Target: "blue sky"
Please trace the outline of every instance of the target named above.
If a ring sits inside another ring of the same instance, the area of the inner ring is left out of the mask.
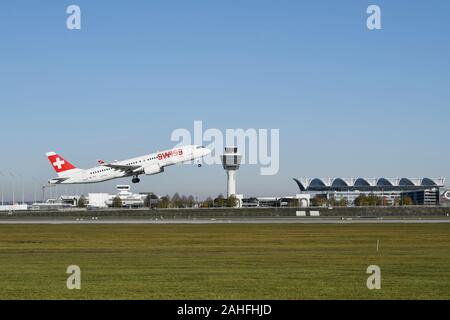
[[[312,176],[409,176],[450,177],[450,150],[446,142],[450,133],[450,3],[446,1],[275,1],[261,0],[227,1],[15,1],[3,1],[0,5],[0,132],[2,139],[0,170],[7,178],[0,176],[1,183],[10,198],[12,179],[10,172],[15,176],[23,176],[27,198],[32,198],[35,181],[44,182],[55,175],[44,155],[49,150],[57,151],[79,167],[94,167],[96,159],[124,159],[173,146],[169,136],[177,128],[193,129],[194,120],[202,120],[205,128],[253,128],[280,129],[280,173],[274,176],[260,176],[258,166],[243,166],[238,175],[238,191],[247,195],[289,195],[298,192],[291,177]],[[164,174],[145,178],[134,190],[173,194],[177,191],[202,197],[226,192],[225,175],[220,166],[203,167],[181,166],[168,169]],[[80,5],[82,13],[82,29],[74,32],[66,29],[66,7],[71,4]],[[375,3],[382,8],[382,30],[370,31],[366,28],[366,7]],[[113,191],[115,183],[129,183],[128,179],[94,186],[62,188],[61,192]],[[20,193],[21,179],[16,177],[14,189]]]

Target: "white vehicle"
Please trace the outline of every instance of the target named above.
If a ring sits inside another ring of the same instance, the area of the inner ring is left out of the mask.
[[[132,177],[132,183],[140,183],[139,175],[154,175],[164,172],[165,167],[190,161],[204,157],[211,153],[212,151],[202,146],[191,145],[160,152],[123,161],[118,161],[111,163],[107,163],[101,160],[98,161],[100,166],[89,169],[81,169],[77,168],[62,157],[54,152],[49,152],[46,154],[58,177],[48,180],[49,184],[82,184],[97,183],[125,177]]]

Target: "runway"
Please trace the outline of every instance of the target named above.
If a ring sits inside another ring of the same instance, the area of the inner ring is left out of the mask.
[[[0,224],[41,224],[45,225],[52,224],[56,225],[71,224],[77,225],[108,224],[184,224],[193,224],[197,225],[202,224],[435,224],[450,223],[450,219],[442,218],[431,219],[419,218],[338,218],[331,217],[315,218],[268,217],[266,218],[219,218],[175,219],[125,218],[99,218],[95,217],[91,218],[32,218],[28,217],[19,219],[15,218],[5,219],[0,219]]]

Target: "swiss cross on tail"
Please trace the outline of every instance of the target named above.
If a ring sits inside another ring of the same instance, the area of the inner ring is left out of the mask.
[[[66,171],[76,169],[76,167],[74,166],[62,157],[54,152],[50,152],[46,154],[50,162],[54,169],[58,174]]]

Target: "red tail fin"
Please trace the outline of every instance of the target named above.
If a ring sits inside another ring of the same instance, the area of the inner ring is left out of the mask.
[[[76,167],[74,166],[62,157],[54,152],[50,152],[46,154],[49,160],[55,171],[59,174],[64,172],[70,170],[76,169]]]

